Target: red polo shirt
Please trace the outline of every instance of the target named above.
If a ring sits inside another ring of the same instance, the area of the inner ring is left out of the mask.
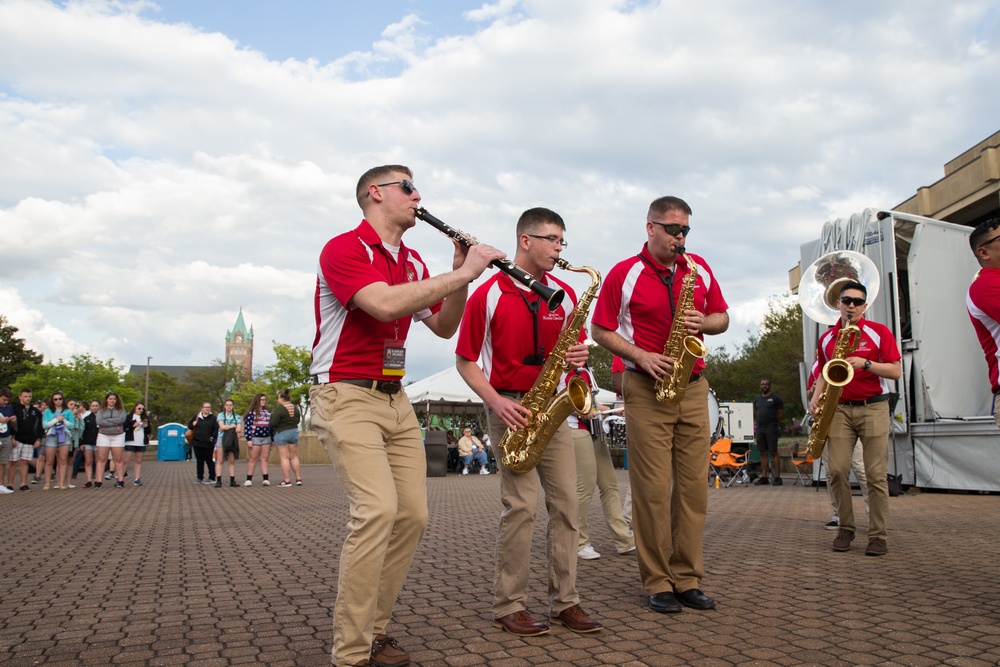
[[[998,354],[1000,354],[1000,269],[992,268],[983,268],[978,273],[967,293],[967,307],[970,317],[986,359],[990,384],[994,393],[1000,392],[1000,371],[998,371]]]
[[[856,324],[861,330],[861,339],[856,350],[848,355],[870,360],[874,363],[899,361],[901,357],[898,345],[890,329],[882,324],[862,318]],[[888,394],[890,390],[889,381],[863,369],[855,370],[852,381],[843,387],[840,401],[855,401],[866,400],[881,394]],[[818,355],[817,362],[820,368],[832,357],[842,322],[839,321],[822,335],[818,342]]]
[[[547,285],[555,285],[565,290],[567,297],[555,311],[550,311],[535,293],[515,282],[505,274],[498,272],[477,289],[468,300],[459,332],[456,353],[471,361],[478,361],[492,387],[498,390],[526,392],[531,389],[538,377],[541,367],[522,363],[525,358],[536,353],[532,314],[525,300],[530,304],[538,303],[538,344],[546,359],[551,352],[572,310],[567,304],[576,305],[576,294],[569,285],[546,273],[542,282]]]
[[[383,355],[386,341],[397,340],[404,342],[412,319],[406,316],[390,322],[380,322],[352,303],[353,296],[363,287],[378,282],[394,285],[429,278],[429,271],[418,254],[401,243],[397,258],[384,246],[379,236],[365,219],[357,228],[333,238],[324,247],[320,255],[314,303],[316,326],[310,373],[318,377],[318,382],[332,382],[348,379],[399,380],[399,375],[383,375]],[[431,308],[420,311],[412,316],[413,322],[424,319],[441,309],[440,301]]]
[[[605,278],[593,315],[593,323],[619,333],[627,341],[644,350],[659,354],[663,352],[673,322],[666,286],[659,276],[668,279],[669,271],[653,259],[645,244],[639,256],[631,257],[615,265]],[[683,279],[690,271],[690,262],[696,263],[698,273],[693,296],[693,308],[707,315],[728,311],[728,306],[711,270],[701,257],[693,254],[685,254],[677,258],[675,265],[676,274],[672,286],[673,302],[676,306],[681,292]],[[705,366],[704,360],[698,360],[693,367],[693,374],[701,373]],[[634,369],[635,365],[626,359],[625,366]]]

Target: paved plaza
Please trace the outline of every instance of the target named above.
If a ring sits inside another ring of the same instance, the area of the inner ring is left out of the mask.
[[[493,553],[500,509],[498,476],[428,478],[430,521],[389,630],[420,666],[641,665],[834,665],[983,666],[1000,664],[1000,496],[925,492],[890,499],[889,554],[881,558],[865,557],[863,529],[850,553],[831,552],[834,532],[821,529],[832,513],[825,490],[795,486],[710,488],[703,589],[720,603],[716,611],[660,615],[646,608],[634,556],[617,556],[595,499],[590,519],[595,547],[605,557],[579,563],[578,585],[584,608],[607,626],[601,633],[579,636],[556,624],[549,635],[520,639],[493,626],[490,612]],[[220,488],[194,484],[194,462],[153,462],[143,465],[145,487],[32,491],[0,496],[0,551],[5,565],[0,597],[0,665],[195,665],[203,667],[255,664],[282,666],[329,665],[339,552],[347,520],[347,501],[331,465],[305,466],[302,488],[255,487]],[[543,524],[534,534],[530,613],[546,614]]]

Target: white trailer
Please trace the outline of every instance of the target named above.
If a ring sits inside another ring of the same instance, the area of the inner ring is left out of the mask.
[[[851,250],[863,253],[875,263],[881,279],[881,291],[864,316],[890,327],[899,342],[903,358],[901,377],[896,383],[889,457],[889,473],[900,474],[902,483],[925,488],[1000,491],[1000,432],[991,416],[992,396],[983,355],[965,308],[966,291],[979,267],[967,243],[972,228],[913,215],[868,208],[862,213],[824,223],[821,239],[801,245],[801,267],[807,267],[824,254],[838,250]],[[805,381],[814,358],[818,336],[828,327],[803,317],[805,361],[802,370],[802,400],[805,405]]]

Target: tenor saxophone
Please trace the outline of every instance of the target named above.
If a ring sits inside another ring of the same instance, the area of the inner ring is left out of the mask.
[[[695,362],[707,355],[707,348],[701,340],[694,336],[688,335],[684,322],[684,311],[694,310],[693,297],[697,276],[697,265],[689,260],[689,271],[682,281],[682,288],[674,314],[671,330],[662,355],[674,358],[674,371],[666,380],[657,380],[654,385],[657,400],[672,405],[677,405],[682,401],[688,385]],[[678,254],[683,254],[685,248],[681,245],[677,249]]]
[[[560,257],[556,264],[564,270],[589,273],[592,283],[580,298],[559,338],[534,385],[522,398],[521,405],[531,411],[527,426],[514,430],[508,428],[499,443],[502,464],[513,472],[522,473],[530,471],[537,465],[548,443],[562,422],[574,411],[581,416],[590,413],[592,405],[591,391],[586,382],[579,377],[574,377],[569,380],[565,389],[556,394],[562,376],[566,369],[565,356],[568,348],[577,343],[592,303],[596,297],[601,283],[601,273],[590,267],[573,267]]]
[[[822,455],[843,386],[847,385],[854,377],[854,369],[846,359],[858,346],[861,335],[860,328],[849,322],[840,329],[831,359],[823,366],[822,373],[825,383],[825,387],[817,402],[817,408],[813,423],[810,429],[807,446],[807,455],[817,460]]]

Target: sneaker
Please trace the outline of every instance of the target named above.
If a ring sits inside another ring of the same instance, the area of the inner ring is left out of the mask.
[[[215,488],[221,488],[222,486],[222,482],[221,478],[217,478],[215,482]]]
[[[86,482],[83,488],[91,488],[93,485],[93,483],[89,481],[87,482]]]
[[[634,545],[622,551],[619,551],[618,554],[619,555],[623,556],[631,554],[636,552],[636,548]]]
[[[480,475],[490,475],[489,471],[486,467],[482,467],[479,472]]]
[[[238,488],[239,486],[239,484],[234,480],[230,480],[229,486]]]
[[[301,479],[297,479],[295,483],[296,486],[302,486],[303,484],[303,483]]]
[[[110,472],[106,474],[104,478],[106,480],[110,480],[114,479],[114,474]]]
[[[250,487],[254,484],[253,483],[251,479],[247,479],[244,484],[244,486],[249,487]]]
[[[865,552],[865,556],[879,556],[886,555],[887,551],[887,545],[884,539],[877,537],[871,537]]]
[[[11,485],[7,485],[4,487],[10,491],[14,491],[14,489]]]
[[[834,551],[840,552],[844,552],[848,551],[855,536],[854,532],[840,527],[838,534],[833,543],[832,547]]]
[[[98,489],[102,488],[102,482],[99,481],[94,483],[94,488],[98,488]]]
[[[778,477],[772,481],[772,485],[776,486],[780,486],[784,484],[783,483],[782,478]]]
[[[262,486],[266,486],[264,487],[270,486],[270,482],[268,479],[264,479],[262,482]]]
[[[592,560],[600,558],[601,556],[591,545],[587,545],[578,551],[578,558],[586,560]]]
[[[836,516],[829,521],[824,524],[824,529],[829,530],[835,530],[839,529],[839,520]]]
[[[5,486],[0,486],[0,495],[13,493],[13,491],[9,489]]]
[[[289,488],[295,485],[288,481],[283,481],[278,484],[279,489],[280,488]]]
[[[468,468],[464,468],[461,474],[464,475],[468,475]]]
[[[30,487],[27,485],[23,485],[19,487],[20,492],[21,491],[30,491]]]
[[[124,482],[120,480],[117,480],[114,485],[114,488],[124,488]]]
[[[194,482],[195,485],[199,485],[204,483],[202,479],[196,479]]]
[[[39,477],[35,476],[33,476],[31,482],[29,483],[34,484],[39,484],[41,480],[40,479]]]
[[[138,478],[134,480],[133,485],[139,487],[139,486],[143,486],[142,480]]]
[[[77,488],[76,485],[71,484],[67,484],[65,488],[69,489],[73,489]]]
[[[759,477],[752,483],[755,485],[768,485],[770,484],[770,480],[766,477]]]

